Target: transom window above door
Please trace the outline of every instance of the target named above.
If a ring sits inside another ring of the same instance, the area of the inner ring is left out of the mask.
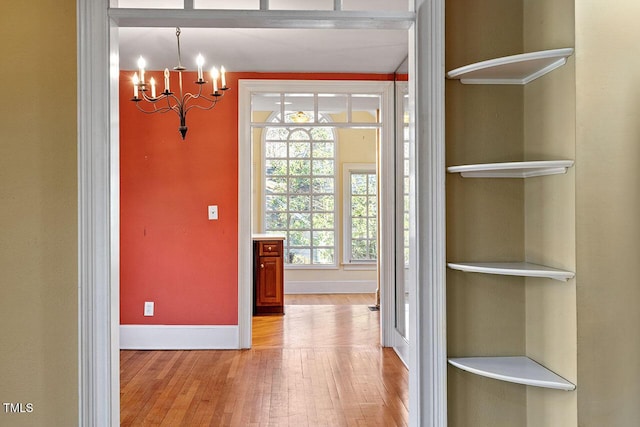
[[[356,127],[375,128],[381,126],[380,110],[381,106],[381,94],[351,93],[254,93],[251,100],[252,104],[252,115],[251,120],[253,125],[272,126],[289,126],[293,123],[308,126],[325,125],[330,122],[332,127]]]
[[[333,0],[306,0],[302,2],[295,0],[235,0],[231,1],[227,0],[120,0],[112,7],[129,8],[183,9],[203,9],[222,10],[226,9],[237,10],[299,10],[303,11],[324,10],[339,10],[366,11],[373,10],[408,11],[408,2],[404,0],[341,0],[337,2]]]

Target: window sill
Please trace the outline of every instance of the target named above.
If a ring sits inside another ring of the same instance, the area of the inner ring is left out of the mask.
[[[337,265],[311,265],[289,264],[284,264],[285,271],[286,270],[335,270],[339,269]]]
[[[376,270],[377,268],[377,263],[344,263],[342,264],[343,270]]]

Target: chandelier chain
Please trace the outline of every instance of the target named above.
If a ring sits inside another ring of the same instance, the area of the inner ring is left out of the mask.
[[[178,61],[178,65],[174,68],[177,70],[184,70],[184,68],[181,62],[181,56],[180,39],[181,31],[180,27],[176,27],[177,47]]]

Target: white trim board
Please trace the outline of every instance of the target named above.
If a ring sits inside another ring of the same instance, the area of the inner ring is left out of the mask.
[[[120,325],[120,350],[173,350],[238,349],[238,325]]]
[[[415,125],[415,142],[414,147],[416,159],[415,173],[411,180],[417,200],[411,210],[415,213],[415,227],[410,232],[410,242],[416,242],[417,249],[412,264],[417,267],[412,283],[415,298],[410,298],[410,337],[409,390],[417,390],[409,395],[409,424],[413,426],[443,427],[447,425],[446,269],[445,230],[445,171],[444,45],[445,2],[441,0],[415,0],[415,9],[417,13],[415,29],[410,32],[409,63],[410,103],[415,103],[414,116],[411,123]]]
[[[345,281],[285,281],[284,290],[285,294],[328,294],[351,293],[375,293],[377,288],[377,284],[375,280],[349,280]]]

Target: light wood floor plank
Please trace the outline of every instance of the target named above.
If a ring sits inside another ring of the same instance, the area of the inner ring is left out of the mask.
[[[375,305],[376,301],[376,293],[360,293],[358,294],[285,294],[285,304],[288,305]]]
[[[406,426],[408,422],[408,372],[392,349],[379,347],[379,312],[367,309],[376,298],[371,293],[358,296],[330,296],[320,295],[286,296],[285,316],[262,316],[253,318],[253,349],[237,351],[121,351],[121,426],[252,426],[261,427],[284,426],[298,427],[307,426]]]

